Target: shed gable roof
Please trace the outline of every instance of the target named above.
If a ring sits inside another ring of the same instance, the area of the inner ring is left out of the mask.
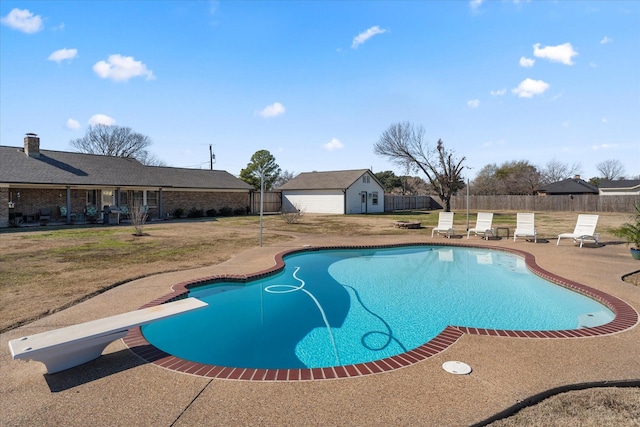
[[[127,187],[132,186],[176,188],[251,190],[251,186],[225,171],[146,166],[131,158],[47,150],[40,150],[40,157],[31,157],[25,154],[24,149],[18,147],[0,146],[0,182],[11,184],[74,185]]]
[[[315,172],[307,172],[301,173],[278,188],[280,190],[315,190],[338,189],[347,189],[365,174],[369,172],[375,181],[379,183],[373,174],[367,169],[360,169],[356,170],[333,171]]]

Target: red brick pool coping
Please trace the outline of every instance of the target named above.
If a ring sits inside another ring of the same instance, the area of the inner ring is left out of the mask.
[[[142,308],[151,307],[186,297],[190,289],[207,284],[232,281],[243,283],[277,273],[284,268],[284,257],[294,253],[332,249],[362,249],[387,248],[405,246],[450,246],[478,248],[508,252],[523,257],[529,269],[535,274],[555,284],[568,288],[602,303],[614,312],[616,318],[604,325],[571,330],[529,331],[499,330],[456,326],[448,326],[432,340],[410,351],[394,356],[374,361],[351,365],[322,368],[282,369],[262,369],[226,367],[188,361],[171,355],[150,344],[142,335],[140,327],[133,328],[123,340],[125,344],[132,352],[145,361],[167,369],[189,374],[211,378],[234,380],[269,381],[303,381],[346,378],[387,372],[414,364],[438,354],[442,352],[452,345],[464,334],[533,339],[548,338],[580,338],[607,335],[623,331],[637,325],[639,317],[635,309],[620,299],[601,291],[563,278],[547,271],[538,266],[533,255],[527,252],[514,249],[455,243],[430,244],[426,243],[361,246],[334,246],[308,247],[286,251],[276,255],[274,267],[257,273],[246,275],[219,275],[173,285],[172,292],[146,304]]]

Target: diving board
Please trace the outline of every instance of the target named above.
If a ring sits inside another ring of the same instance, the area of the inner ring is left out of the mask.
[[[113,316],[66,327],[20,338],[9,341],[9,346],[13,359],[34,360],[41,362],[45,365],[49,374],[55,373],[90,361],[100,356],[108,344],[127,335],[129,329],[207,306],[207,303],[195,298],[186,298],[180,300]]]

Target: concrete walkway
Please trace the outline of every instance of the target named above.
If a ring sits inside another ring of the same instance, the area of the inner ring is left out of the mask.
[[[37,362],[12,361],[7,343],[11,339],[133,310],[169,292],[172,284],[220,274],[248,274],[274,266],[274,254],[302,246],[367,245],[416,242],[441,243],[449,241],[442,237],[429,238],[424,230],[408,230],[405,236],[344,237],[328,236],[301,236],[286,244],[250,249],[220,265],[154,276],[130,282],[68,309],[0,335],[0,426],[34,425],[97,426],[132,425],[138,426],[253,425],[349,425],[376,426],[403,425],[464,426],[479,423],[533,396],[555,388],[584,383],[640,382],[640,326],[608,336],[566,339],[532,339],[465,335],[455,344],[440,354],[413,365],[390,372],[354,378],[318,381],[278,382],[254,382],[211,379],[174,372],[143,362],[129,351],[120,340],[111,344],[100,358],[81,366],[51,375],[44,374],[44,366]],[[581,249],[564,240],[558,247],[554,241],[534,243],[504,239],[486,242],[477,237],[458,241],[524,250],[533,254],[541,267],[560,276],[606,292],[623,300],[640,312],[640,289],[622,281],[621,276],[640,268],[624,245],[586,246]],[[470,375],[458,376],[444,372],[442,363],[449,360],[465,361],[474,369]]]

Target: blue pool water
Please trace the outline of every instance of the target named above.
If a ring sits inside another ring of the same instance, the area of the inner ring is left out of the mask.
[[[615,317],[610,310],[596,301],[542,279],[530,272],[521,257],[503,252],[472,248],[408,246],[395,248],[323,250],[298,253],[285,257],[285,268],[277,274],[248,283],[221,282],[192,289],[189,295],[209,303],[206,308],[149,324],[142,328],[142,333],[151,344],[172,355],[195,362],[245,368],[304,368],[346,365],[381,359],[411,350],[434,338],[448,325],[507,330],[561,330],[606,324]]]

